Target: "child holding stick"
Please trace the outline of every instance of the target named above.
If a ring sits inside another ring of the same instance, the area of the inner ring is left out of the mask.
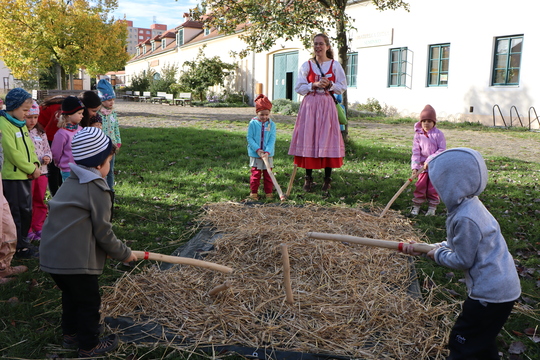
[[[520,282],[515,265],[497,221],[478,198],[485,188],[488,180],[488,172],[484,159],[477,151],[466,148],[455,148],[443,152],[432,160],[429,165],[431,182],[448,209],[448,216],[446,221],[447,241],[438,244],[427,255],[438,264],[454,269],[464,270],[468,292],[468,296],[463,304],[461,312],[451,331],[448,345],[450,352],[449,360],[464,359],[499,359],[496,343],[496,338],[510,314],[514,304],[521,294]],[[417,255],[409,244],[405,244],[402,251],[409,254]]]
[[[261,156],[267,154],[269,166],[273,167],[273,160],[276,137],[276,127],[274,122],[270,119],[270,115],[272,104],[268,98],[264,94],[259,94],[255,101],[257,117],[252,118],[248,126],[247,143],[247,147],[250,158],[251,174],[250,181],[250,198],[258,201],[258,191],[262,174],[264,174],[264,183],[263,187],[267,199],[272,199],[273,184],[264,162]]]
[[[108,174],[110,161],[116,150],[111,140],[97,127],[86,127],[73,137],[72,148],[74,163],[70,163],[71,175],[63,184],[55,196],[49,202],[50,215],[45,222],[42,233],[40,263],[41,270],[49,273],[62,292],[62,316],[63,346],[67,348],[78,348],[79,358],[97,357],[114,350],[118,345],[118,338],[114,334],[99,340],[99,327],[101,299],[98,278],[102,272],[108,256],[123,262],[134,261],[138,259],[123,242],[116,238],[110,221],[112,214],[112,194],[104,178]]]
[[[436,126],[436,113],[434,109],[431,105],[426,105],[420,115],[420,121],[416,123],[414,127],[415,131],[413,142],[412,155],[411,159],[412,177],[414,177],[418,174],[413,200],[413,207],[410,214],[414,216],[418,215],[422,204],[427,200],[429,204],[428,210],[425,216],[431,216],[435,215],[436,208],[440,201],[439,196],[431,184],[427,169],[427,164],[432,158],[446,149],[446,141],[444,135]]]

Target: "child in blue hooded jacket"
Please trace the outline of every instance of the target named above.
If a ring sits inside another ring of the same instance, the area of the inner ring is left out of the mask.
[[[446,223],[447,241],[438,244],[427,255],[439,264],[450,268],[464,271],[468,293],[460,314],[451,331],[448,346],[451,354],[446,360],[471,359],[495,360],[499,358],[496,342],[496,338],[510,314],[514,304],[521,294],[520,282],[513,259],[509,251],[498,222],[486,208],[478,197],[486,187],[488,178],[487,168],[484,159],[477,151],[467,148],[454,148],[443,152],[429,162],[429,175],[432,183],[448,211]],[[412,247],[405,245],[402,251],[413,255]]]
[[[250,198],[258,201],[258,190],[263,173],[264,175],[264,183],[263,187],[267,199],[272,199],[273,184],[271,178],[268,173],[264,162],[261,156],[268,156],[268,162],[271,167],[273,166],[273,160],[276,137],[276,128],[275,123],[269,118],[272,105],[269,99],[261,93],[255,100],[257,117],[252,118],[248,126],[247,143],[248,154],[250,158],[251,175],[250,180]]]

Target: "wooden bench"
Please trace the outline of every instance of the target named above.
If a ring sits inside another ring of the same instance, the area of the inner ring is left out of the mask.
[[[140,91],[133,91],[133,93],[130,97],[130,100],[134,101],[138,101],[140,96]]]
[[[187,102],[191,107],[191,102],[192,98],[191,93],[187,93],[183,92],[185,93],[179,93],[178,97],[174,99],[174,104],[177,105],[181,104],[183,107]]]
[[[152,103],[157,103],[161,104],[165,99],[166,92],[157,92],[157,96],[156,97],[152,97],[151,100]]]
[[[151,97],[151,92],[147,91],[145,91],[142,96],[139,97],[139,102],[146,102],[150,101]]]
[[[165,98],[166,99],[162,100],[170,105],[173,105],[173,94],[165,94]]]
[[[131,91],[126,91],[124,95],[122,97],[123,100],[130,100],[131,95],[132,97],[133,92]]]

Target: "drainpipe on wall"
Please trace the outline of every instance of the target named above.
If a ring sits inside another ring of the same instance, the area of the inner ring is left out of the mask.
[[[251,105],[254,106],[255,92],[255,53],[256,52],[252,51],[252,65],[251,84]]]

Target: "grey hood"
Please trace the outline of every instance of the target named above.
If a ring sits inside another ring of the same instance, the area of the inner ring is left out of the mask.
[[[480,195],[487,185],[488,173],[486,164],[480,153],[475,150],[468,148],[454,148],[445,151],[435,157],[429,164],[429,177],[438,194],[450,213],[465,199]]]

